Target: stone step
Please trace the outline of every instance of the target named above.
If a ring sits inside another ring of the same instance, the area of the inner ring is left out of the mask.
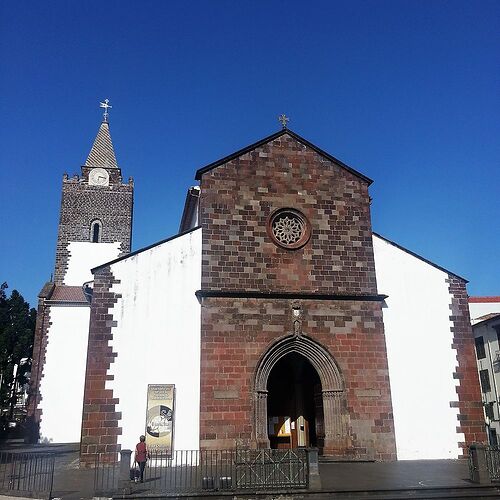
[[[485,498],[500,498],[500,485],[498,486],[475,486],[459,488],[428,488],[393,490],[350,491],[321,492],[316,495],[308,495],[311,500],[324,500],[328,499],[337,500],[368,499],[391,500],[418,499],[465,499],[474,498],[478,499]]]
[[[227,492],[213,492],[202,494],[181,494],[177,493],[130,495],[128,499],[177,498],[184,500],[193,500],[203,498],[209,498],[213,500],[333,500],[373,499],[377,500],[438,499],[462,499],[467,500],[472,498],[481,499],[500,498],[500,485],[496,486],[471,486],[460,488],[429,488],[389,490],[351,491],[326,491],[314,492],[310,491],[284,492],[247,492],[243,493]],[[117,496],[112,499],[124,498],[121,496]]]

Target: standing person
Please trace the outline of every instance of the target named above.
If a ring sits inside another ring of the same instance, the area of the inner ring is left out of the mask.
[[[149,454],[147,448],[145,441],[145,436],[141,434],[139,443],[137,443],[135,450],[135,460],[139,466],[140,472],[140,482],[143,483],[144,470],[145,468],[147,459]]]

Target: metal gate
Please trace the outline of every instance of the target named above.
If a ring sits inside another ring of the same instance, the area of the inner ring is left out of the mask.
[[[115,493],[126,487],[138,492],[147,493],[184,493],[208,491],[234,491],[295,489],[308,488],[308,464],[307,451],[303,449],[283,450],[216,450],[190,451],[180,450],[168,455],[164,453],[155,453],[151,455],[144,472],[144,483],[139,483],[129,477],[120,477],[120,461],[103,463],[97,455],[94,486],[96,496]],[[129,467],[127,463],[121,470],[128,472]]]
[[[293,449],[291,450],[249,450],[244,452],[240,452],[236,459],[235,465],[236,477],[236,487],[239,489],[265,489],[288,488],[306,488],[308,475],[307,472],[307,460],[306,451],[302,449]]]

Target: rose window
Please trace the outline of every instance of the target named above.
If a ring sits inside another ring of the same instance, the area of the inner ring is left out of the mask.
[[[272,225],[272,230],[275,237],[281,244],[288,245],[293,244],[300,240],[304,232],[304,223],[294,214],[284,214],[275,218]]]
[[[292,249],[299,248],[305,244],[309,238],[310,232],[308,221],[302,213],[292,209],[282,209],[274,213],[270,218],[268,225],[268,231],[274,242],[283,247]]]

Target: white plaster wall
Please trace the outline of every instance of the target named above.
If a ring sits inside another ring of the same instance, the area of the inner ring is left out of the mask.
[[[469,302],[469,308],[471,323],[474,324],[478,322],[478,318],[491,313],[500,313],[500,302],[490,302],[478,303],[474,302],[474,303]]]
[[[147,390],[148,384],[175,384],[176,391],[174,431],[174,448],[180,450],[198,449],[199,443],[200,355],[200,306],[194,292],[201,288],[201,229],[192,232],[130,257],[111,266],[111,271],[120,282],[111,289],[122,295],[111,312],[118,325],[113,328],[112,349],[118,354],[108,373],[114,375],[114,380],[108,381],[106,387],[112,389],[119,400],[116,411],[122,412],[122,434],[118,439],[123,449],[134,449],[140,435],[145,433]]]
[[[378,292],[389,296],[386,301],[387,307],[383,309],[385,334],[386,338],[398,459],[445,459],[458,458],[460,451],[457,443],[464,440],[464,435],[456,433],[458,409],[450,407],[450,401],[457,401],[456,382],[453,376],[457,363],[455,350],[451,348],[453,337],[449,318],[451,299],[446,281],[447,274],[379,238],[373,236]]]
[[[88,336],[90,307],[51,306],[50,313],[51,325],[48,332],[48,340],[46,354],[46,360],[40,386],[42,399],[38,407],[43,410],[40,427],[41,439],[59,443],[80,442]]]
[[[80,286],[85,282],[93,280],[91,269],[105,263],[115,259],[119,256],[121,242],[109,243],[70,242],[68,246],[69,254],[68,267],[64,279],[64,284],[71,286]]]

